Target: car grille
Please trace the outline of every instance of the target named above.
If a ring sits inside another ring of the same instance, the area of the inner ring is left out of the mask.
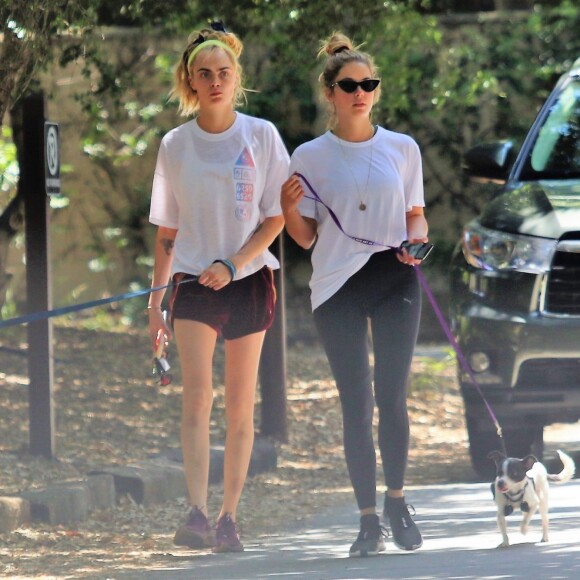
[[[548,277],[545,306],[545,312],[550,314],[580,316],[580,240],[568,240],[559,243],[552,264],[551,270]]]
[[[544,389],[558,389],[575,387],[580,388],[580,359],[576,358],[568,359],[535,359],[524,362],[520,368],[516,388],[523,389],[536,387],[540,386]]]

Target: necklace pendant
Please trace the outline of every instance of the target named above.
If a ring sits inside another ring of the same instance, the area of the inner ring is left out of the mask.
[[[365,211],[367,208],[366,204],[362,202],[361,202],[359,206],[359,210],[361,211]]]

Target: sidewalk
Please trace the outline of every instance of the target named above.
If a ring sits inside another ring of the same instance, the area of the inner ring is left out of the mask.
[[[294,578],[318,580],[406,579],[449,579],[474,580],[504,578],[541,579],[577,579],[580,575],[580,546],[577,539],[580,526],[580,479],[561,486],[551,485],[550,542],[545,544],[538,543],[541,536],[539,517],[534,515],[527,538],[519,533],[520,512],[508,517],[508,531],[512,546],[507,549],[497,549],[500,539],[495,520],[495,506],[491,498],[489,483],[479,484],[432,486],[407,489],[407,499],[416,506],[418,514],[416,518],[424,536],[424,545],[419,551],[412,553],[400,552],[388,541],[386,554],[372,558],[348,558],[348,548],[356,536],[358,517],[355,506],[348,506],[310,521],[304,528],[277,536],[266,536],[258,543],[248,544],[244,554],[220,554],[184,552],[182,557],[169,555],[167,562],[154,570],[150,568],[112,575],[116,579],[154,580],[171,579],[222,580],[279,579]]]

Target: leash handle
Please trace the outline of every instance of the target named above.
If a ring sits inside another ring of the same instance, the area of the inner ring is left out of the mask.
[[[166,386],[170,384],[172,380],[172,375],[169,373],[170,369],[170,365],[167,359],[166,349],[168,344],[167,336],[161,328],[157,334],[155,345],[156,347],[153,359],[153,374],[156,375],[161,386]],[[163,311],[163,316],[164,320],[167,320],[167,311]]]

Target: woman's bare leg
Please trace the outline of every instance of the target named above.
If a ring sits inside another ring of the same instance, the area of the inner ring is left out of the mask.
[[[228,512],[235,522],[238,505],[247,475],[254,439],[254,417],[255,395],[260,356],[265,332],[259,332],[238,339],[226,341],[225,346],[226,367],[225,380],[226,437],[224,463],[224,495],[222,509],[217,519]]]
[[[178,349],[183,381],[181,430],[181,440],[186,482],[190,501],[207,515],[207,503],[210,453],[209,426],[213,401],[212,364],[217,336],[216,331],[203,323],[187,320],[175,320],[174,332]]]

